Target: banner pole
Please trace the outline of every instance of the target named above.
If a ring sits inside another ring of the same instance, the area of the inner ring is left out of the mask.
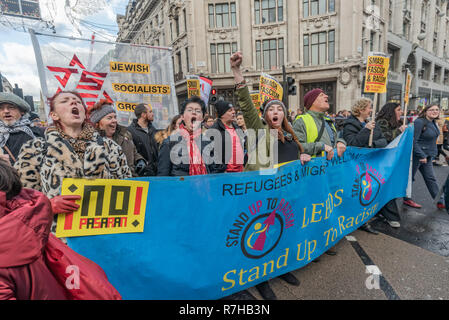
[[[373,109],[372,118],[375,119],[376,117],[377,111],[378,93],[375,93],[373,105]],[[372,147],[373,144],[374,130],[373,128],[371,131],[369,142],[369,147]]]
[[[47,121],[50,122],[51,119],[48,116],[50,111],[47,103],[47,99],[49,95],[48,88],[46,81],[45,71],[44,66],[41,50],[39,43],[37,39],[35,31],[32,29],[28,29],[31,39],[31,40],[35,54],[36,61],[38,73],[40,81],[41,87],[41,92],[43,93],[44,97],[44,105],[43,105],[45,116],[47,117]]]

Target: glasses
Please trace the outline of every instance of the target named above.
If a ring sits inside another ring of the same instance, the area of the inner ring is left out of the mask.
[[[197,114],[202,113],[202,109],[197,109],[187,108],[185,111],[189,113],[193,113]]]

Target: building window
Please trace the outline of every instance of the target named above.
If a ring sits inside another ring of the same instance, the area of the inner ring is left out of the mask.
[[[187,13],[185,7],[183,10],[184,26],[184,32],[187,32]]]
[[[400,49],[396,47],[389,44],[388,45],[388,49],[387,47],[388,53],[391,56],[390,61],[390,70],[395,72],[399,72],[401,71],[399,67],[400,65]]]
[[[187,72],[190,72],[190,64],[189,51],[188,47],[185,48],[186,60],[186,68]]]
[[[284,9],[284,0],[254,0],[255,23],[256,25],[261,24],[280,22],[284,21],[283,17]]]
[[[425,32],[426,30],[426,24],[428,20],[429,6],[429,2],[426,0],[424,0],[421,7],[421,32]]]
[[[209,4],[208,10],[209,14],[209,28],[222,28],[237,27],[237,20],[236,5],[234,1],[230,3],[225,3]]]
[[[258,70],[275,70],[280,68],[284,63],[284,38],[274,39],[260,40],[256,41],[256,66]]]
[[[237,42],[227,43],[212,44],[210,45],[211,63],[211,73],[228,73],[231,71],[230,64],[230,58],[232,53],[237,51]]]
[[[308,35],[304,35],[303,43],[304,47],[304,66],[309,66],[322,65],[331,63],[335,63],[335,30],[330,30],[332,31],[315,33]]]
[[[335,12],[335,0],[303,0],[303,17],[308,18],[306,17],[313,16],[327,14]]]

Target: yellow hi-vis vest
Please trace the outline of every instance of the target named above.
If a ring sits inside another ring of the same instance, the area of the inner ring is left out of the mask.
[[[304,120],[305,128],[306,126],[307,139],[306,143],[315,143],[318,137],[318,129],[315,121],[313,117],[309,114],[304,114],[306,115],[301,115],[297,117],[296,121],[300,119]],[[332,123],[332,128],[336,133],[336,128]],[[324,116],[324,120],[330,120],[330,118]],[[325,152],[322,152],[321,156],[324,156]],[[311,156],[314,158],[318,156],[319,155],[314,155],[316,156]]]

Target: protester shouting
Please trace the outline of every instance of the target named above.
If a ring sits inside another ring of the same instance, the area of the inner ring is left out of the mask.
[[[342,156],[346,150],[346,143],[343,139],[339,139],[336,128],[333,122],[326,114],[330,107],[328,100],[328,96],[320,89],[313,89],[306,94],[304,98],[304,106],[307,111],[304,115],[299,116],[294,123],[293,128],[299,140],[303,145],[306,153],[314,157],[320,157],[326,155],[327,159],[330,160],[334,158],[334,150],[336,147],[338,157]]]
[[[261,106],[262,119],[259,118],[259,112],[254,106],[247,86],[241,70],[241,66],[243,59],[242,53],[238,52],[232,55],[230,63],[234,76],[238,101],[243,113],[246,125],[248,130],[264,130],[264,134],[263,138],[256,133],[252,138],[248,138],[248,149],[250,150],[248,163],[245,168],[245,171],[255,171],[272,167],[281,164],[293,161],[300,159],[303,164],[311,160],[310,155],[304,153],[303,147],[296,136],[287,119],[287,109],[281,101],[277,100],[268,100]],[[269,163],[263,163],[259,158],[256,149],[266,148],[266,155],[273,156],[274,149],[270,150],[272,145],[271,140],[278,144],[278,148],[277,161],[269,161]],[[266,300],[275,300],[276,296],[270,287],[268,281],[255,286]],[[279,277],[291,285],[300,285],[298,280],[291,272]],[[255,139],[257,135],[259,139]]]
[[[151,106],[144,104],[140,104],[135,107],[135,112],[136,119],[134,119],[132,123],[127,129],[131,134],[138,153],[144,157],[147,162],[147,166],[143,175],[148,176],[157,176],[158,151],[158,147],[154,137],[157,131],[155,127],[151,124],[154,120],[154,114]]]
[[[106,100],[101,100],[88,110],[89,119],[95,126],[95,127],[102,137],[105,137],[111,139],[117,143],[121,148],[126,157],[128,165],[129,166],[134,177],[143,176],[145,175],[145,169],[147,164],[143,156],[138,153],[134,144],[131,133],[124,127],[120,126],[117,122],[116,112],[114,106]]]
[[[50,116],[53,120],[54,126],[47,129],[44,138],[37,138],[26,143],[22,148],[15,166],[20,174],[22,183],[24,187],[41,191],[51,199],[54,214],[74,212],[80,207],[72,201],[81,199],[77,196],[64,196],[60,195],[61,186],[64,178],[115,179],[124,179],[133,177],[127,163],[126,158],[121,149],[114,141],[102,137],[94,128],[86,118],[86,107],[80,95],[76,92],[62,91],[53,96],[50,100]]]
[[[326,156],[327,160],[334,159],[334,149],[336,149],[338,157],[342,157],[346,149],[346,143],[343,139],[339,138],[337,130],[332,120],[326,114],[330,107],[327,96],[323,90],[317,88],[308,92],[304,98],[304,106],[307,111],[302,115],[297,118],[293,125],[293,129],[299,140],[302,144],[306,153],[314,157],[319,157]],[[329,255],[336,255],[335,249],[330,249],[325,252]],[[314,261],[319,261],[319,258]]]
[[[210,173],[218,174],[219,173],[243,172],[244,168],[244,156],[245,134],[237,125],[234,121],[235,117],[235,109],[231,102],[224,101],[218,101],[215,106],[218,119],[207,132],[207,134],[214,130],[220,133],[220,139],[216,141],[213,133],[209,134],[214,145],[214,152],[211,157],[217,156],[218,161],[210,164]]]
[[[369,148],[369,142],[372,129],[373,131],[373,143],[372,147],[377,148],[382,148],[386,147],[388,143],[381,130],[374,120],[369,121],[368,119],[372,116],[373,109],[371,100],[362,97],[352,108],[352,115],[345,121],[343,129],[343,137],[350,147],[351,146],[365,148]],[[400,227],[400,222],[399,210],[395,199],[393,199],[384,206],[380,211],[380,213],[392,227],[396,228]],[[375,234],[379,233],[373,228],[369,222],[367,222],[359,229]]]
[[[202,139],[202,121],[206,110],[206,106],[203,100],[199,97],[195,96],[183,102],[181,106],[181,117],[182,121],[178,130],[172,133],[168,138],[164,140],[159,153],[158,170],[158,176],[191,176],[208,174],[209,170],[203,158],[203,150],[207,144],[206,140]]]
[[[0,93],[0,149],[3,154],[2,158],[9,161],[12,165],[16,162],[21,148],[26,142],[37,137],[43,137],[44,131],[40,128],[33,126],[29,116],[31,108],[27,102],[19,97],[12,93]]]
[[[440,132],[436,122],[440,115],[440,107],[437,105],[429,105],[423,109],[418,119],[414,121],[415,128],[412,172],[413,180],[418,170],[420,171],[424,179],[426,186],[434,200],[439,194],[439,187],[436,179],[432,162],[438,153],[436,142]],[[409,198],[405,198],[404,204],[415,208],[421,205],[416,206],[414,201]],[[445,209],[444,200],[442,196],[440,199],[435,199],[438,201],[437,205],[438,209]]]

